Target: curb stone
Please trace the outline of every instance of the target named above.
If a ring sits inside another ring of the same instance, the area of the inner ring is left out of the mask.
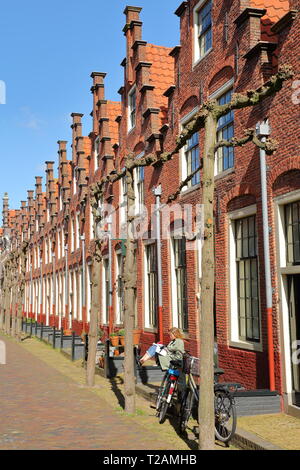
[[[231,442],[231,444],[241,449],[246,450],[285,450],[273,444],[250,432],[240,428],[237,428],[236,432]],[[141,396],[147,399],[152,403],[154,398],[155,391],[144,385],[136,385],[136,393]]]
[[[243,429],[237,428],[236,432],[232,440],[232,444],[244,450],[285,450],[263,439],[257,435]]]

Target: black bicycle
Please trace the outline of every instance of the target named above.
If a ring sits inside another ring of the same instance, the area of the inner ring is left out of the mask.
[[[215,415],[215,435],[218,440],[224,443],[228,444],[233,437],[236,429],[237,417],[235,402],[232,392],[236,390],[239,384],[234,384],[218,383],[217,378],[225,372],[218,370],[215,374],[214,393]],[[180,419],[180,432],[184,433],[186,430],[188,422],[193,412],[195,419],[197,419],[198,406],[199,400],[199,391],[194,379],[194,376],[199,376],[199,359],[195,357],[185,354],[183,362],[183,370],[188,376],[187,386],[181,402]]]
[[[168,408],[171,407],[175,398],[177,390],[177,386],[182,367],[182,360],[171,360],[169,368],[166,372],[162,381],[158,394],[156,402],[156,411],[159,418],[159,423],[162,424],[165,420]]]

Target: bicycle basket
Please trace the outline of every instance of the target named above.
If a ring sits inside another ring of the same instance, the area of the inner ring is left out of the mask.
[[[187,374],[191,374],[196,376],[200,376],[200,362],[199,358],[192,356],[188,354],[185,354],[183,358],[183,372]]]

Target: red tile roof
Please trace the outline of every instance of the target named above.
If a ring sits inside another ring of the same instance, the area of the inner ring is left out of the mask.
[[[115,121],[117,117],[117,116],[121,115],[121,104],[120,102],[110,101],[110,99],[107,103],[107,112],[109,120],[109,130],[111,139],[111,144],[112,146],[117,143],[119,142],[118,125],[119,124]]]
[[[150,84],[155,85],[154,94],[154,107],[161,108],[160,117],[162,126],[165,123],[167,110],[168,100],[163,94],[170,86],[174,84],[174,59],[169,54],[172,48],[147,44],[146,49],[146,61],[152,63],[150,70]]]
[[[274,36],[274,33],[271,32],[271,26],[282,18],[290,9],[289,0],[251,0],[251,6],[256,8],[267,9],[266,15],[262,19],[262,40],[271,40],[271,36]]]

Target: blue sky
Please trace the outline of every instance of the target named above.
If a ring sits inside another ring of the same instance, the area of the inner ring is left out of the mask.
[[[123,68],[119,65],[125,56],[125,38],[122,32],[125,21],[124,9],[127,3],[120,0],[107,1],[101,0],[53,0],[49,2],[38,0],[17,0],[2,3],[0,19],[0,80],[6,83],[6,105],[0,104],[0,198],[6,190],[9,194],[11,208],[19,208],[21,200],[27,200],[27,189],[34,189],[34,176],[44,176],[44,162],[48,160],[57,161],[57,140],[71,140],[70,112],[80,112],[85,114],[83,131],[86,136],[91,131],[91,121],[92,97],[90,93],[91,82],[90,73],[94,71],[107,72],[106,83],[106,99],[119,100],[117,92],[123,82]],[[142,0],[128,4],[143,7],[140,18],[143,22],[143,39],[150,43],[171,47],[179,44],[179,19],[173,14],[181,0]]]

